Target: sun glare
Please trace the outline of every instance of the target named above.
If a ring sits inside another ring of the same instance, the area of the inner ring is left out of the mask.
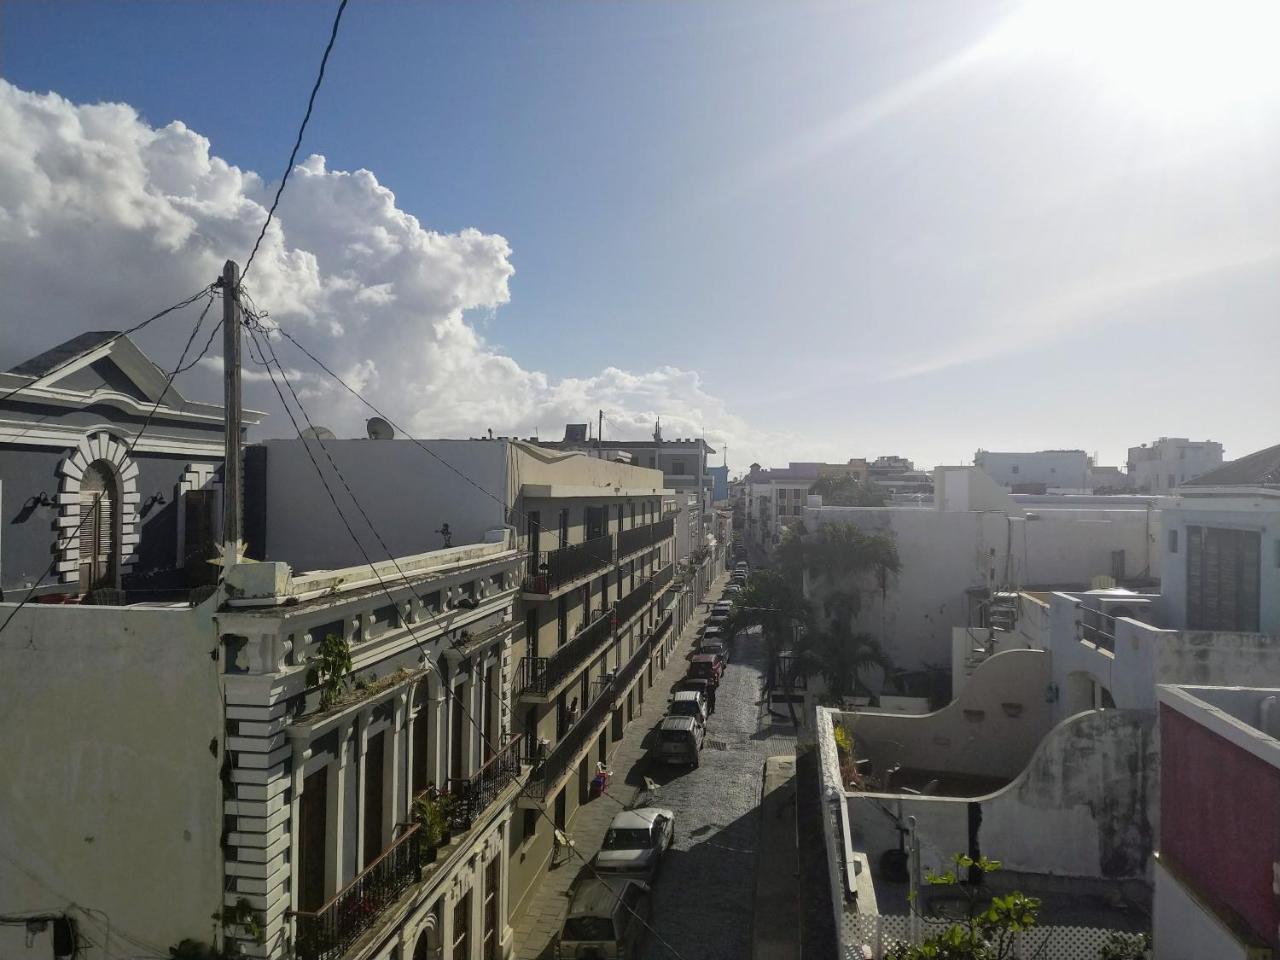
[[[1280,90],[1280,62],[1275,45],[1280,33],[1280,0],[1027,0],[990,39],[989,51],[1021,57],[1048,57],[1084,73],[1102,86],[1107,95],[1134,101],[1142,108],[1175,117],[1214,114],[1274,99]]]

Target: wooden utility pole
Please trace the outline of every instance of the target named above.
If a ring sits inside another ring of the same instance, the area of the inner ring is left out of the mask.
[[[238,561],[242,537],[242,497],[243,493],[241,443],[242,400],[241,393],[241,313],[239,297],[239,266],[234,260],[226,260],[222,276],[224,394],[224,428],[225,434],[223,491],[224,505],[223,554],[224,572]]]
[[[603,409],[598,409],[599,425],[597,431],[597,446],[601,451],[600,457],[603,458],[602,446],[603,436]]]

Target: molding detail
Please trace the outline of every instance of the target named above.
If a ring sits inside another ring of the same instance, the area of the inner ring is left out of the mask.
[[[84,472],[93,461],[103,460],[110,464],[119,485],[119,567],[121,571],[137,562],[138,530],[137,464],[131,459],[127,444],[106,431],[96,431],[82,438],[60,463],[56,471],[60,477],[59,515],[54,524],[58,537],[57,544],[59,581],[65,584],[79,582],[79,538],[71,535],[81,523],[79,492]]]

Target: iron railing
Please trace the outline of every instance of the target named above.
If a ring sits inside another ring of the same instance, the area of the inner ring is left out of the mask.
[[[614,609],[617,623],[620,627],[625,624],[651,601],[654,595],[654,589],[653,580],[646,580],[616,603]]]
[[[455,830],[468,831],[482,815],[521,774],[523,735],[515,735],[474,774],[467,778],[450,778],[448,782],[450,797],[452,801],[451,812],[452,825]]]
[[[607,720],[614,704],[616,683],[604,678],[594,683],[592,700],[572,727],[544,754],[530,758],[533,768],[526,789],[527,794],[535,799],[544,801],[568,772],[569,766],[583,748]]]
[[[644,667],[648,661],[648,655],[651,648],[651,641],[650,637],[645,637],[638,644],[627,662],[615,676],[613,683],[614,695],[615,697],[628,686]]]
[[[659,623],[655,629],[652,636],[652,644],[655,648],[664,642],[673,624],[673,613],[669,611],[663,619]]]
[[[623,531],[617,534],[617,557],[623,557],[657,545],[674,535],[674,518],[667,518],[650,524]]]
[[[549,551],[542,551],[531,558],[531,567],[523,585],[524,592],[539,594],[549,594],[563,585],[590,575],[609,566],[614,558],[612,537],[607,534],[580,543]]]
[[[516,687],[518,695],[545,695],[589,660],[612,638],[615,619],[610,611],[605,612],[549,657],[522,657],[519,665]]]
[[[670,562],[656,573],[652,577],[655,594],[659,593],[671,583],[674,575],[674,563]]]
[[[296,911],[296,951],[300,960],[331,960],[342,955],[410,886],[421,879],[423,847],[421,829],[414,823],[376,859],[324,905],[314,911]]]

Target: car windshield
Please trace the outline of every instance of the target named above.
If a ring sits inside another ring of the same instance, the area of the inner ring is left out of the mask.
[[[563,930],[562,939],[569,942],[600,941],[611,942],[615,940],[612,919],[605,917],[592,917],[585,916],[566,918]]]
[[[603,849],[610,850],[621,850],[646,849],[652,847],[652,839],[648,830],[643,828],[610,828],[607,832],[603,844]]]
[[[679,743],[687,743],[689,738],[689,732],[685,730],[663,730],[660,735],[662,740],[666,742]]]
[[[697,662],[692,664],[690,671],[694,676],[701,677],[709,677],[712,673],[712,665],[707,662]]]
[[[677,701],[671,705],[670,713],[679,715],[694,716],[698,715],[698,707],[696,702],[691,700]]]

